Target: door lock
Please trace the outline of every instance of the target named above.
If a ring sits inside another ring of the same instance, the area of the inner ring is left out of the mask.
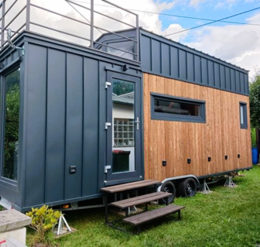
[[[136,129],[139,130],[139,125],[140,123],[139,118],[138,116],[135,122],[136,124]]]
[[[105,172],[107,175],[108,171],[108,170],[112,169],[111,168],[110,164],[109,166],[105,166]]]

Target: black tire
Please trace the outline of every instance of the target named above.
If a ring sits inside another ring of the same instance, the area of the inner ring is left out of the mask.
[[[159,203],[162,204],[171,204],[173,202],[176,195],[176,190],[175,185],[170,181],[168,181],[164,183],[161,187],[161,191],[164,192],[172,193],[172,197],[171,195],[170,197],[159,200]]]
[[[185,197],[192,197],[196,195],[197,189],[197,182],[192,178],[188,178],[184,180],[179,183],[178,188],[178,192],[180,196]]]

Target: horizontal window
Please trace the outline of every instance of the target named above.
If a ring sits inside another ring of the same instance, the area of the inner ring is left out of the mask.
[[[248,128],[247,117],[247,105],[246,103],[240,102],[240,106],[239,104],[240,108],[239,107],[240,111],[240,125],[241,129],[246,129]]]
[[[198,122],[205,122],[205,102],[201,101],[184,98],[173,97],[171,96],[152,93],[151,96],[151,115],[152,119],[161,120],[175,121]]]

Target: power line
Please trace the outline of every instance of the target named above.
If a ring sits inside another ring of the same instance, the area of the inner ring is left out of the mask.
[[[165,35],[164,37],[170,36],[174,34],[178,34],[184,32],[195,29],[208,25],[218,22],[237,16],[247,13],[260,9],[260,7],[256,7],[258,8],[250,9],[251,10],[241,12],[227,17],[223,18],[213,21],[200,25],[196,26],[186,29],[180,31]]]
[[[166,13],[161,13],[149,11],[140,10],[136,9],[129,9],[129,10],[142,13],[152,14],[164,16],[175,17],[187,19],[199,20],[206,21],[217,21],[213,19],[204,18],[194,17],[190,16],[178,15]],[[234,24],[247,25],[256,26],[260,26],[260,24],[250,23],[241,22],[223,21],[218,21],[218,22]],[[116,8],[116,7],[100,4],[96,4],[95,2],[95,5],[100,6],[112,8]],[[73,0],[76,2],[89,4],[89,3],[85,1]]]

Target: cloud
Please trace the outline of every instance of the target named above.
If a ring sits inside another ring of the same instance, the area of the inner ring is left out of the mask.
[[[227,61],[236,65],[244,68],[250,71],[250,77],[254,76],[255,72],[255,68],[260,65],[259,59],[260,55],[260,41],[259,28],[258,26],[242,25],[229,25],[225,26],[208,26],[192,32],[193,41],[186,43],[188,45],[194,48]],[[257,14],[247,19],[248,23],[260,23],[260,14]]]
[[[189,6],[193,7],[197,7],[196,8],[201,4],[207,1],[208,0],[191,0],[189,4]]]

